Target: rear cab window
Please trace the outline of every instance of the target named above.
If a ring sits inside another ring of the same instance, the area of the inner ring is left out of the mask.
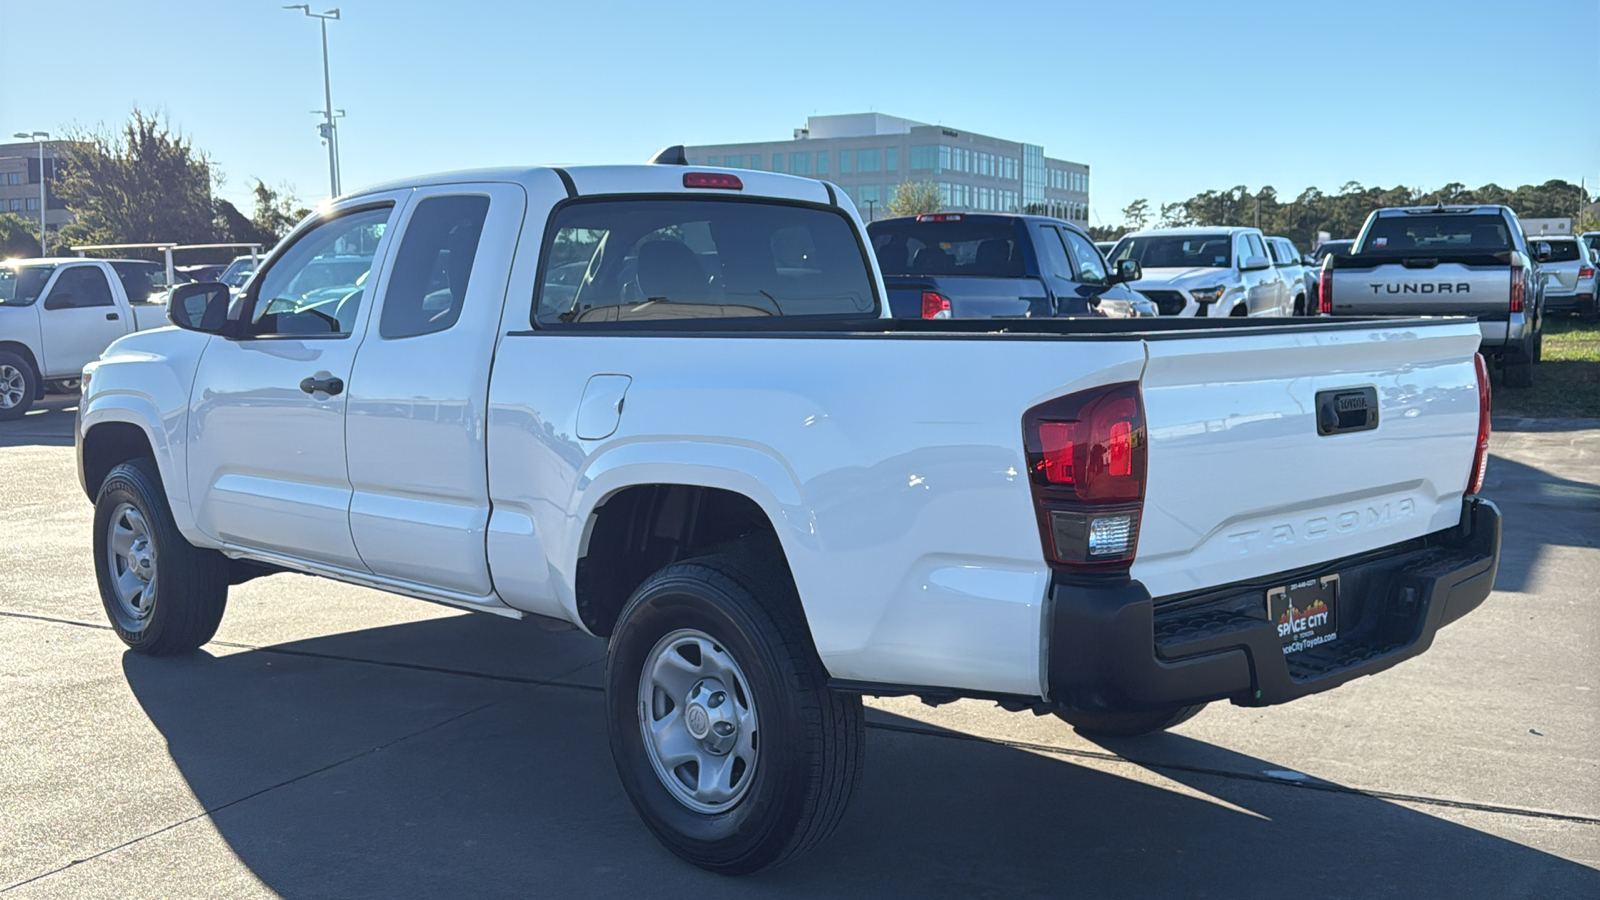
[[[547,238],[543,275],[534,307],[534,324],[539,327],[618,322],[793,318],[820,319],[877,318],[879,309],[875,283],[857,229],[843,211],[778,200],[636,197],[583,199],[566,204],[555,213]]]
[[[1509,251],[1513,246],[1509,223],[1499,214],[1423,213],[1376,217],[1355,248],[1353,255],[1426,255],[1432,252],[1464,251],[1494,253]]]
[[[906,220],[874,224],[868,229],[881,271],[886,275],[930,276],[934,275],[957,276],[961,275],[996,278],[1026,276],[1024,257],[1016,225],[1009,219],[979,219],[952,216],[933,221]],[[1069,268],[1063,277],[1071,277]]]

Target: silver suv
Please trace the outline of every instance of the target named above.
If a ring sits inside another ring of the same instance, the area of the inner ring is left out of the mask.
[[[1586,318],[1596,318],[1596,254],[1584,240],[1571,236],[1546,236],[1541,239],[1551,247],[1549,258],[1541,264],[1540,270],[1545,280],[1544,293],[1546,311],[1551,313],[1578,312]]]

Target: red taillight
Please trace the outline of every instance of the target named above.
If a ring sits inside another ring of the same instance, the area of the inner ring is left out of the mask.
[[[1331,315],[1333,310],[1332,301],[1332,274],[1333,262],[1331,253],[1325,260],[1319,276],[1318,293],[1318,305],[1319,313],[1325,315]]]
[[[949,299],[938,293],[929,291],[921,293],[921,315],[923,319],[948,319],[952,317],[951,304]]]
[[[916,217],[916,221],[920,223],[933,222],[958,222],[962,220],[962,215],[956,214],[921,214]]]
[[[1024,415],[1024,434],[1029,476],[1047,558],[1052,565],[1070,570],[1100,571],[1130,566],[1136,550],[1147,462],[1145,422],[1137,383],[1129,382],[1069,395],[1035,407]]]
[[[1511,261],[1510,274],[1510,300],[1509,311],[1513,313],[1523,312],[1525,297],[1525,286],[1523,276],[1523,267],[1521,259],[1517,254],[1513,253]]]
[[[1577,276],[1581,279],[1592,277],[1596,271],[1590,267],[1581,267]]]
[[[1485,360],[1481,353],[1475,355],[1475,363],[1479,401],[1479,418],[1476,450],[1469,475],[1469,480],[1465,494],[1472,495],[1478,493],[1482,488],[1486,474],[1489,451],[1491,400],[1489,376]]]
[[[735,175],[723,173],[695,172],[684,173],[683,180],[683,186],[690,188],[705,188],[731,190],[742,190],[742,181]]]

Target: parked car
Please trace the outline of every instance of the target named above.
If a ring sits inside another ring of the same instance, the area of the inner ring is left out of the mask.
[[[226,284],[235,289],[241,288],[246,283],[260,261],[264,261],[265,257],[261,256],[242,255],[235,257],[218,277],[216,281]]]
[[[1320,268],[1324,259],[1329,255],[1335,253],[1349,253],[1355,242],[1353,238],[1327,241],[1318,245],[1307,258],[1308,264],[1316,268]]]
[[[11,259],[0,264],[0,420],[20,418],[48,391],[75,390],[84,367],[116,339],[131,332],[167,325],[164,304],[148,301],[149,293],[131,302],[125,282],[144,292],[150,284],[142,266],[155,264],[73,258]]]
[[[1259,708],[1323,691],[1410,659],[1488,596],[1499,559],[1500,513],[1479,497],[1490,420],[1476,325],[1459,319],[1317,321],[1104,319],[914,320],[890,318],[864,227],[845,192],[821,181],[766,172],[656,165],[483,171],[403,181],[333,200],[300,224],[236,299],[222,283],[179,286],[169,307],[178,326],[123,337],[87,373],[77,429],[79,477],[94,506],[92,561],[113,631],[139,654],[192,652],[215,634],[231,583],[274,571],[303,572],[514,619],[555,620],[608,640],[602,704],[619,779],[647,826],[672,852],[712,871],[746,873],[801,854],[835,829],[856,785],[865,747],[861,693],[982,698],[1058,716],[1088,733],[1131,735],[1164,729],[1218,700]],[[322,261],[355,258],[370,266],[353,317],[306,307],[291,287]],[[580,261],[586,277],[551,292],[547,275]]]
[[[1584,232],[1580,237],[1583,242],[1586,243],[1596,258],[1600,260],[1600,231],[1593,231],[1589,232]]]
[[[1095,243],[1095,247],[1100,251],[1102,255],[1108,257],[1115,245],[1115,241],[1100,241]]]
[[[130,304],[163,304],[172,285],[168,285],[165,267],[162,263],[140,260],[105,260],[112,268],[121,284]],[[175,269],[174,282],[185,283],[194,280],[181,271]]]
[[[199,264],[174,267],[175,271],[181,274],[186,282],[211,281],[217,281],[226,268],[225,264]]]
[[[1540,239],[1550,247],[1549,257],[1539,265],[1544,278],[1544,308],[1547,313],[1577,312],[1586,318],[1596,318],[1596,259],[1597,255],[1580,237],[1551,235]]]
[[[1157,315],[1154,305],[1122,284],[1138,278],[1137,266],[1122,272],[1111,270],[1086,234],[1070,223],[1052,218],[1016,215],[948,213],[878,220],[868,225],[868,233],[886,285],[891,313],[900,318],[960,318],[1084,316],[1098,315],[1119,317]]]
[[[1110,258],[1113,267],[1128,259],[1140,264],[1143,275],[1137,289],[1156,303],[1162,315],[1194,317],[1225,316],[1292,316],[1294,292],[1268,255],[1264,235],[1256,228],[1230,227],[1200,227],[1151,230],[1131,233],[1119,240]]]
[[[1315,315],[1315,299],[1308,304],[1308,298],[1313,298],[1314,280],[1310,268],[1305,265],[1303,257],[1290,239],[1282,237],[1268,236],[1265,241],[1274,266],[1278,271],[1291,295],[1291,311],[1294,316]]]
[[[1331,254],[1325,258],[1320,281],[1319,309],[1325,315],[1469,315],[1477,318],[1482,337],[1481,350],[1502,365],[1508,387],[1531,387],[1533,366],[1541,357],[1545,282],[1539,266],[1550,250],[1547,240],[1530,247],[1513,210],[1501,205],[1437,207],[1382,208],[1369,215],[1350,254]]]

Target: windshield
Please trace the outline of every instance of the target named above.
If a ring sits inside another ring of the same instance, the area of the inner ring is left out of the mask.
[[[32,304],[38,299],[56,266],[51,265],[16,266],[0,266],[0,305],[13,306],[27,306]]]
[[[1511,249],[1511,237],[1507,221],[1500,215],[1470,214],[1406,214],[1379,217],[1373,220],[1356,251],[1356,255],[1376,253],[1397,254],[1424,254],[1437,251],[1466,250],[1494,253]]]
[[[1554,263],[1580,261],[1580,253],[1577,240],[1546,240],[1550,247],[1551,252],[1547,262]]]
[[[578,202],[562,208],[556,216],[536,310],[538,324],[710,319],[780,316],[875,316],[878,301],[861,243],[849,219],[839,212],[783,203],[702,199],[658,200],[633,199]]]
[[[1325,242],[1317,247],[1313,254],[1313,258],[1320,261],[1330,254],[1348,254],[1355,241],[1351,240],[1338,240]]]
[[[1583,239],[1593,251],[1600,252],[1600,233],[1584,234]]]
[[[242,287],[253,273],[254,269],[254,264],[250,258],[244,257],[233,261],[218,278],[219,281],[232,287]]]
[[[1112,254],[1110,262],[1115,267],[1122,259],[1131,259],[1139,263],[1142,269],[1167,268],[1227,268],[1231,266],[1232,237],[1226,233],[1216,234],[1130,236],[1119,241]]]
[[[868,233],[884,275],[965,275],[989,277],[1023,277],[1026,273],[1014,223],[1010,220],[968,220],[928,222],[909,220],[868,225]]]

